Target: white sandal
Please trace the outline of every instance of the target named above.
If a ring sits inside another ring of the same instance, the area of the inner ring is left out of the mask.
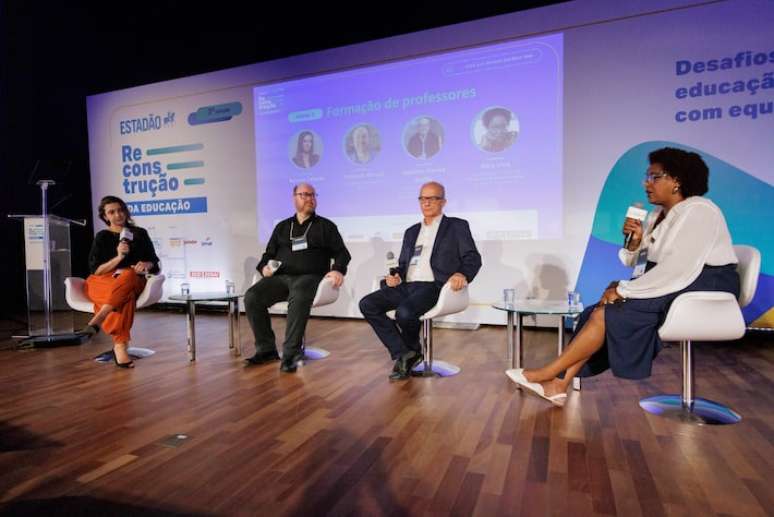
[[[525,377],[523,373],[524,369],[520,368],[518,369],[514,369],[506,370],[506,375],[510,378],[520,387],[550,402],[557,407],[563,407],[567,399],[567,393],[561,393],[551,396],[546,396],[542,384],[529,382]]]

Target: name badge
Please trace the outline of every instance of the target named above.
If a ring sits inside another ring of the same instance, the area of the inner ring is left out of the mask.
[[[421,253],[422,253],[423,245],[416,245],[415,248],[413,255],[410,261],[410,265],[416,266],[418,264]]]
[[[308,243],[306,238],[307,237],[303,236],[298,238],[291,238],[292,250],[293,252],[300,251],[308,249]]]
[[[637,278],[641,276],[645,273],[647,262],[648,248],[642,248],[638,254],[636,265],[633,271],[632,278]]]

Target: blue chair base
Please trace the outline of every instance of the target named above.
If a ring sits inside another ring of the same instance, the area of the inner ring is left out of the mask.
[[[321,348],[313,347],[304,347],[304,359],[311,360],[318,360],[323,359],[329,356],[330,352]]]
[[[695,398],[691,405],[685,405],[680,394],[673,395],[658,395],[642,399],[639,403],[642,408],[649,413],[679,421],[701,425],[725,425],[738,423],[743,417],[731,409],[717,402],[701,398]]]
[[[431,377],[448,377],[460,373],[461,368],[451,363],[438,360],[433,360],[431,371],[425,373],[425,363],[421,362],[412,369],[412,376]]]

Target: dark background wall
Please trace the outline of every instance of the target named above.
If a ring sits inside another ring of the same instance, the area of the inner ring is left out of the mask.
[[[532,0],[516,2],[465,2],[458,8],[451,2],[390,2],[380,3],[210,2],[199,8],[191,2],[160,0],[153,2],[80,2],[74,7],[67,2],[32,0],[5,0],[0,3],[0,179],[0,264],[4,288],[0,297],[0,319],[20,319],[25,306],[23,238],[19,223],[7,220],[8,213],[40,213],[40,190],[27,179],[37,159],[67,159],[73,163],[68,179],[50,190],[50,204],[57,215],[78,219],[91,217],[91,203],[85,99],[88,95],[391,36],[561,2]],[[86,259],[94,228],[91,220],[86,228],[72,229],[72,266],[75,276],[87,276]]]

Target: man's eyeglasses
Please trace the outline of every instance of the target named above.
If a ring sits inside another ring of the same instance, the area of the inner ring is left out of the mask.
[[[313,192],[298,192],[294,194],[304,199],[316,198],[317,194]]]
[[[661,171],[657,172],[646,172],[644,176],[644,181],[647,183],[652,183],[668,175],[665,171]]]
[[[417,200],[421,203],[430,202],[436,203],[434,202],[439,202],[445,198],[438,196],[419,196]]]

